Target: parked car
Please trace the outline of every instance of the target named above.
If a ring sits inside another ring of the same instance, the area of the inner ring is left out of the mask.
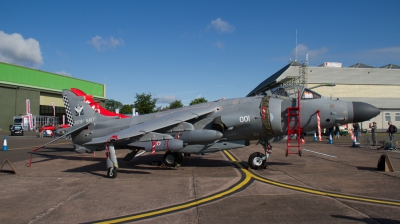
[[[24,135],[24,131],[22,126],[20,125],[14,125],[10,128],[11,134],[11,136],[15,136],[18,135],[22,136]]]

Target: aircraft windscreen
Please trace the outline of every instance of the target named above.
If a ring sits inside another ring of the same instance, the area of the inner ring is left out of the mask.
[[[289,95],[285,88],[281,87],[278,87],[270,90],[272,94],[279,96],[288,97],[289,97]]]
[[[310,90],[306,88],[305,87],[302,97],[302,99],[317,99],[321,98],[321,95],[317,93],[314,91]]]

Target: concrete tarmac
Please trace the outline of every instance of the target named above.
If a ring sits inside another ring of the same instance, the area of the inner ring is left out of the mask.
[[[145,153],[128,162],[121,161],[129,150],[117,150],[120,168],[116,179],[106,178],[106,164],[104,151],[97,151],[96,155],[75,153],[70,140],[60,140],[34,153],[31,167],[27,167],[32,150],[52,138],[38,138],[36,133],[27,133],[23,136],[8,136],[10,132],[0,132],[7,136],[8,151],[0,151],[0,162],[9,159],[18,174],[13,174],[9,165],[5,164],[0,175],[0,223],[167,223],[400,223],[400,152],[386,151],[366,147],[354,148],[349,136],[334,139],[331,145],[324,136],[321,142],[313,141],[313,136],[305,136],[306,144],[302,145],[302,157],[295,155],[285,156],[286,141],[272,143],[273,149],[268,162],[268,169],[258,170],[247,170],[247,159],[252,152],[263,152],[262,147],[253,143],[249,147],[199,156],[185,157],[181,166],[176,169],[159,167],[155,163],[162,160],[164,152],[158,152],[154,156],[149,153]],[[377,171],[377,163],[382,154],[388,155],[393,166],[394,172]]]

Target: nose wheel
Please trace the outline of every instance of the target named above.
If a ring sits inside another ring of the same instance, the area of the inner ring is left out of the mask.
[[[255,152],[251,154],[248,161],[248,164],[251,169],[261,169],[265,168],[266,164],[266,160],[265,155],[259,152]]]
[[[248,160],[248,164],[249,168],[254,169],[264,169],[267,167],[266,164],[267,160],[269,156],[272,152],[272,146],[268,143],[270,142],[263,140],[265,139],[260,139],[258,143],[256,144],[261,144],[263,147],[265,154],[263,154],[259,152],[255,152],[250,155]]]

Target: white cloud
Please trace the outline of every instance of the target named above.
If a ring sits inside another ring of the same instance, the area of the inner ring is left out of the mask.
[[[221,18],[217,18],[217,19],[210,21],[212,22],[208,25],[206,30],[214,29],[215,30],[219,33],[232,33],[236,29],[235,26],[231,25],[227,22],[222,20]]]
[[[220,49],[224,49],[225,47],[223,42],[219,40],[214,44]]]
[[[119,46],[123,46],[124,45],[124,41],[121,39],[116,39],[112,37],[108,38],[110,39],[105,39],[99,36],[95,36],[90,41],[86,42],[91,45],[96,49],[99,51],[103,51],[111,48],[115,48]]]
[[[59,71],[54,73],[66,76],[72,77],[72,75],[71,74],[64,71]]]
[[[319,49],[309,49],[306,45],[302,44],[298,44],[297,47],[297,56],[296,53],[296,47],[291,53],[291,58],[295,59],[297,58],[306,58],[306,53],[308,53],[308,58],[314,60],[319,58],[322,56],[327,52],[328,52],[328,48],[324,47],[323,47]],[[299,59],[297,60],[301,61]]]
[[[157,103],[162,103],[160,104],[164,103],[168,104],[176,100],[178,100],[176,96],[172,95],[167,95],[165,96],[164,96],[160,98],[158,98]]]
[[[201,94],[199,94],[195,99],[201,98]]]
[[[27,66],[37,66],[43,64],[43,60],[42,55],[40,48],[39,42],[32,38],[24,39],[21,34],[16,33],[12,34],[7,34],[0,30],[0,61],[7,63],[20,65]]]

